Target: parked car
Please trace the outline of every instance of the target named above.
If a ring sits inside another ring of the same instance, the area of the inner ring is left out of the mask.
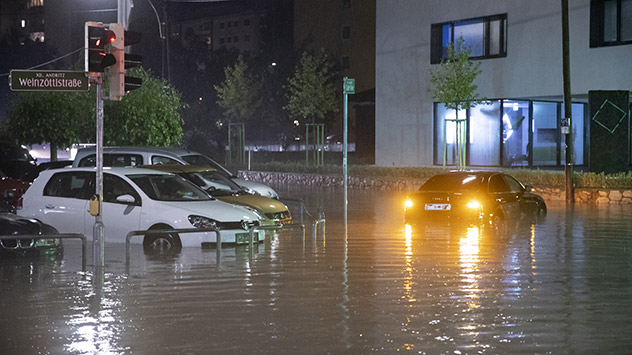
[[[13,213],[17,204],[18,200],[22,195],[30,186],[30,182],[25,181],[20,179],[11,178],[6,176],[2,176],[2,174],[0,171],[0,194],[1,204]]]
[[[262,218],[253,210],[223,202],[213,198],[197,186],[177,175],[154,170],[129,168],[105,168],[103,174],[103,208],[102,215],[107,242],[124,243],[129,232],[139,230],[207,228],[217,227],[221,229],[222,243],[244,244],[249,241],[249,228],[259,224]],[[90,199],[95,193],[95,168],[71,168],[44,170],[22,197],[22,203],[18,205],[18,214],[27,217],[34,217],[54,226],[63,233],[82,233],[92,240],[95,218],[89,213]],[[216,233],[211,232],[181,234],[149,234],[143,237],[133,238],[132,242],[142,240],[146,249],[177,249],[192,246],[198,247],[216,243]],[[265,234],[258,231],[255,235],[256,241],[262,241]]]
[[[291,223],[292,219],[289,209],[285,204],[277,200],[259,195],[249,193],[242,188],[230,178],[215,169],[203,166],[170,164],[164,165],[155,165],[143,166],[146,168],[173,173],[181,176],[192,182],[206,191],[215,198],[228,203],[251,207],[257,210],[260,214],[264,216],[263,225],[270,226],[281,226],[285,224]]]
[[[56,169],[68,167],[72,166],[73,160],[59,160],[56,161],[43,162],[37,165],[35,170],[32,171],[28,174],[24,176],[24,180],[31,182],[38,176],[41,171],[51,169]]]
[[[278,195],[276,191],[267,185],[238,177],[220,164],[212,159],[202,154],[192,151],[184,149],[171,147],[151,147],[129,146],[113,146],[103,148],[103,152],[104,166],[136,166],[145,165],[168,164],[199,165],[211,167],[227,175],[246,190],[255,192],[263,196],[278,199]],[[96,147],[86,147],[78,150],[73,163],[73,167],[89,167],[96,166]]]
[[[485,226],[497,227],[505,221],[533,217],[538,218],[547,214],[547,207],[542,197],[532,192],[520,182],[511,176],[500,172],[484,171],[460,171],[439,174],[432,177],[423,184],[418,191],[410,195],[405,202],[405,222],[411,224],[419,222],[438,221],[467,222],[478,222]]]
[[[24,179],[25,175],[31,174],[36,168],[36,159],[31,156],[27,148],[20,145],[7,142],[0,142],[0,170],[7,176],[16,179]]]
[[[0,237],[0,253],[8,252],[23,253],[32,253],[57,254],[63,252],[63,247],[60,239],[53,236],[60,233],[52,226],[44,223],[36,219],[18,216],[10,211],[6,206],[0,204]],[[41,239],[21,239],[11,238],[11,236],[18,236],[20,235],[51,235],[51,238]]]

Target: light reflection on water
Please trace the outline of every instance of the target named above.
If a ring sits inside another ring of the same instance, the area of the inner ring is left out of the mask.
[[[365,354],[375,352],[528,354],[537,353],[627,353],[632,344],[629,335],[632,331],[632,226],[630,206],[577,206],[569,210],[563,205],[550,204],[549,214],[542,224],[526,224],[500,235],[490,235],[473,228],[461,230],[438,226],[404,226],[401,219],[401,196],[380,192],[350,191],[349,234],[344,236],[341,191],[326,189],[310,191],[296,189],[288,192],[303,197],[310,211],[322,206],[327,216],[326,236],[313,239],[309,225],[304,241],[297,230],[282,232],[267,239],[251,253],[245,248],[225,248],[218,260],[216,250],[185,249],[177,257],[145,255],[139,247],[133,247],[129,266],[125,262],[124,246],[106,244],[106,272],[99,283],[91,272],[81,272],[80,246],[67,242],[63,258],[49,259],[12,258],[0,260],[0,348],[5,353],[125,354],[130,353],[174,354],[183,353]]]

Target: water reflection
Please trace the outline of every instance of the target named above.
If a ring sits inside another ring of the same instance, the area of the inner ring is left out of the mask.
[[[442,226],[403,226],[400,200],[391,194],[372,191],[353,191],[350,197],[349,232],[346,236],[335,190],[304,192],[310,208],[321,202],[327,214],[327,242],[308,233],[304,240],[297,231],[280,231],[255,248],[252,255],[247,248],[223,248],[220,264],[215,250],[187,249],[175,256],[159,257],[145,254],[140,246],[131,249],[131,266],[126,270],[124,245],[106,245],[106,271],[100,284],[93,274],[79,272],[81,263],[80,247],[67,246],[62,260],[0,260],[0,342],[3,353],[22,354],[40,348],[42,353],[92,354],[111,353],[246,353],[355,354],[404,352],[440,354],[626,353],[632,344],[628,336],[632,330],[632,262],[632,207],[582,207],[570,212],[563,206],[551,206],[544,224],[520,226],[497,236],[474,228],[454,229]]]

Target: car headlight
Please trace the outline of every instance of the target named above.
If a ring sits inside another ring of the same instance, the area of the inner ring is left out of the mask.
[[[248,193],[252,195],[260,195],[259,193],[252,189],[247,187],[242,186],[243,189]]]
[[[257,221],[246,220],[242,220],[241,223],[242,227],[244,230],[248,230],[252,227],[259,226],[259,222]]]
[[[477,210],[481,208],[482,206],[482,205],[479,201],[475,200],[472,200],[466,204],[466,208],[467,207],[470,209]]]
[[[217,228],[217,221],[214,220],[209,218],[195,215],[191,215],[187,217],[189,221],[194,227],[198,228],[207,229],[213,229]]]
[[[258,210],[249,206],[243,206],[243,207],[251,212],[260,220],[266,219],[265,218],[262,213]]]
[[[49,247],[58,246],[60,243],[60,239],[56,238],[52,239],[40,239],[36,240],[35,245],[37,247]]]

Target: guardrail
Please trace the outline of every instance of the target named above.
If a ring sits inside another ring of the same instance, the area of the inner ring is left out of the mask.
[[[169,235],[170,234],[176,233],[180,235],[180,238],[182,233],[190,233],[213,232],[217,233],[216,241],[217,247],[218,261],[221,253],[221,244],[222,242],[220,228],[214,227],[204,229],[198,228],[176,229],[167,229],[141,230],[133,231],[129,232],[126,236],[126,264],[129,272],[130,259],[131,249],[131,239],[136,236],[144,236],[148,234],[156,235],[165,234]]]
[[[322,224],[322,233],[323,239],[325,236],[325,227],[326,221],[324,212],[320,212],[319,215],[318,219],[314,221],[313,228],[313,238],[316,239],[317,235],[318,226]]]
[[[62,234],[58,234],[36,235],[18,235],[0,236],[0,239],[17,239],[21,240],[38,239],[81,239],[82,243],[82,271],[85,271],[87,263],[86,250],[87,239],[84,234],[76,233],[66,233]]]

